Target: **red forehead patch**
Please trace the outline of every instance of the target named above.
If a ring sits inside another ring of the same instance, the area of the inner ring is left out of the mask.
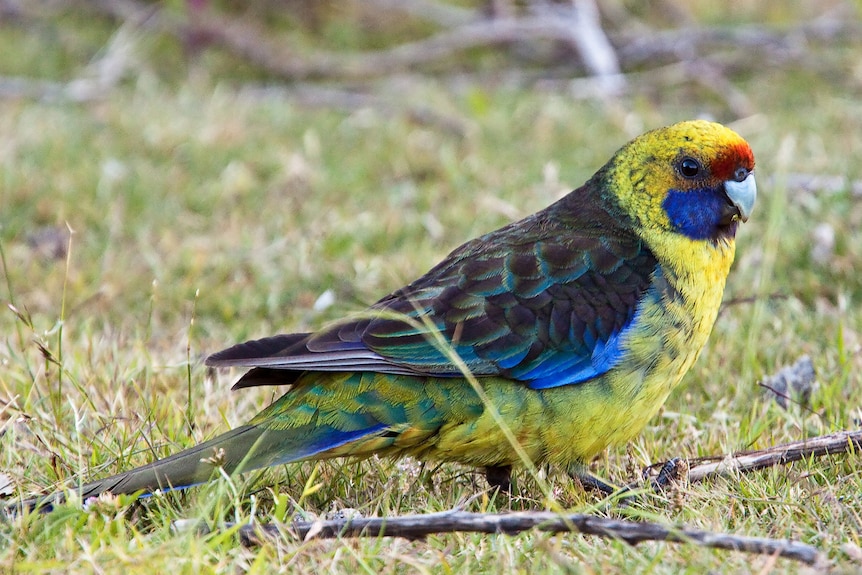
[[[725,147],[719,154],[711,164],[711,170],[714,177],[722,180],[731,179],[734,175],[735,170],[741,166],[749,170],[754,170],[754,158],[753,153],[749,145],[744,140]]]

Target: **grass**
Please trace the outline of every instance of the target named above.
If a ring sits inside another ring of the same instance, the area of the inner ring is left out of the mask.
[[[641,130],[704,114],[729,123],[750,140],[757,157],[761,198],[751,221],[741,229],[737,260],[725,294],[728,301],[704,354],[661,413],[628,448],[610,451],[593,469],[619,483],[648,463],[677,455],[702,456],[765,446],[859,425],[860,328],[862,203],[848,190],[805,192],[787,184],[794,173],[862,178],[862,113],[857,76],[771,70],[736,80],[760,114],[737,121],[715,98],[681,86],[653,99],[639,93],[612,106],[553,93],[475,87],[458,92],[418,78],[405,95],[468,121],[465,138],[370,110],[349,113],[304,109],[279,98],[254,98],[201,72],[176,83],[144,68],[102,100],[85,105],[0,100],[0,243],[3,259],[0,299],[16,309],[0,311],[0,466],[23,495],[120,471],[179,450],[245,421],[273,398],[273,390],[228,391],[238,373],[208,373],[200,364],[204,355],[246,338],[314,328],[366,304],[419,275],[463,241],[541,208],[582,182],[622,144]],[[375,460],[292,465],[140,503],[110,500],[85,511],[72,503],[49,515],[0,524],[0,571],[20,573],[71,572],[179,573],[268,572],[676,572],[794,570],[797,566],[782,560],[658,543],[633,547],[600,538],[529,533],[514,537],[455,534],[414,542],[392,539],[281,542],[244,550],[230,531],[204,536],[170,529],[172,519],[195,518],[206,522],[287,520],[297,512],[312,517],[349,507],[371,516],[447,510],[484,489],[484,479],[468,468]],[[858,569],[862,478],[857,457],[820,459],[688,487],[675,498],[652,497],[622,514],[723,532],[799,539],[819,546],[841,571]],[[819,384],[808,405],[782,409],[756,384],[759,379],[806,353],[814,359]],[[546,505],[535,482],[521,473],[513,501],[476,499],[473,510],[535,509]],[[587,512],[601,503],[552,469],[545,478],[560,506]],[[95,27],[37,70],[51,78],[68,58],[105,39]],[[328,289],[336,295],[334,305],[315,311],[314,302]],[[834,247],[820,239],[824,225],[834,233]]]

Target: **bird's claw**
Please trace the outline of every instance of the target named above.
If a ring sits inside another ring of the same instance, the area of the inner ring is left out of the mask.
[[[486,478],[489,485],[492,489],[498,489],[500,493],[511,494],[511,466],[489,466],[485,468]]]
[[[687,480],[689,467],[688,462],[680,457],[674,457],[663,464],[658,473],[654,478],[650,478],[650,484],[655,491],[661,493],[674,488],[678,484]],[[646,478],[649,470],[647,469],[644,473]]]

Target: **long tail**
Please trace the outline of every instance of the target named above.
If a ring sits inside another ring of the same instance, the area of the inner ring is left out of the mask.
[[[208,482],[219,468],[229,475],[243,473],[264,467],[317,457],[326,457],[326,452],[368,437],[379,435],[386,426],[380,425],[352,431],[341,431],[325,425],[307,425],[292,429],[273,429],[265,425],[250,424],[238,427],[210,440],[160,460],[110,477],[85,484],[77,490],[83,500],[108,492],[116,495],[143,492],[148,494],[158,490],[178,490]],[[51,509],[53,505],[63,501],[64,495],[58,492],[42,498],[28,499],[13,506],[21,509]]]
[[[241,426],[210,440],[160,460],[107,478],[85,484],[80,488],[79,492],[83,500],[107,492],[117,495],[134,493],[142,490],[149,493],[159,489],[164,490],[182,489],[203,483],[212,478],[214,471],[220,466],[229,474],[238,470],[254,449],[265,430],[255,426]]]
[[[230,474],[239,471],[248,471],[261,466],[254,463],[263,446],[261,440],[267,430],[257,426],[246,425],[236,428],[210,440],[160,460],[110,477],[85,484],[77,490],[83,500],[108,492],[116,495],[140,492],[151,493],[159,489],[164,490],[182,489],[205,482],[212,478],[214,471],[220,467]],[[14,506],[20,508],[49,510],[53,505],[63,501],[64,495],[58,492],[44,497],[25,500]]]
[[[156,490],[181,489],[209,481],[220,467],[229,475],[296,461],[334,457],[413,454],[422,457],[464,461],[484,466],[510,464],[510,454],[498,448],[505,443],[495,436],[486,438],[476,427],[484,412],[482,401],[464,382],[453,379],[428,380],[421,378],[364,372],[336,374],[310,372],[286,393],[243,426],[169,457],[117,475],[83,485],[78,491],[84,500],[106,492],[114,494],[151,493]],[[63,494],[54,494],[18,503],[17,507],[49,509],[52,504],[62,502]],[[438,450],[439,431],[448,422],[455,422]],[[507,383],[493,388],[510,396],[519,391]],[[523,397],[507,400],[512,405],[521,405]]]

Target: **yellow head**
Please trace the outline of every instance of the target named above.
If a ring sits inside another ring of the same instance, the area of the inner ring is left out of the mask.
[[[604,188],[612,194],[625,213],[633,219],[635,224],[647,237],[656,234],[677,233],[693,241],[726,242],[733,239],[739,220],[747,221],[755,201],[754,158],[748,143],[732,130],[719,124],[705,121],[686,121],[645,133],[622,148],[600,172],[604,180]]]

